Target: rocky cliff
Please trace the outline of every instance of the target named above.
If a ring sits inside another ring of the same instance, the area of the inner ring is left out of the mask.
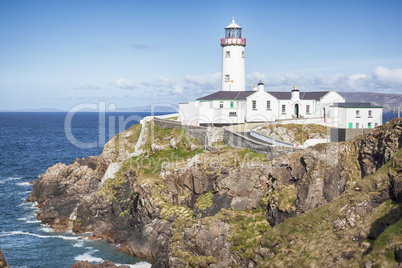
[[[10,267],[5,260],[3,256],[3,253],[1,249],[0,251],[0,268],[10,268]]]
[[[119,243],[125,252],[153,262],[154,267],[231,267],[303,266],[395,265],[402,260],[401,208],[402,190],[402,120],[395,119],[384,126],[380,126],[370,133],[345,143],[323,144],[286,156],[278,157],[269,162],[264,155],[257,154],[245,149],[224,148],[218,151],[204,152],[196,139],[191,139],[183,129],[162,129],[150,122],[142,126],[138,125],[115,136],[106,146],[101,156],[78,159],[70,165],[58,164],[50,168],[35,181],[33,190],[28,199],[39,203],[38,219],[57,229],[70,229],[78,233],[89,231],[96,237],[101,237],[112,243]]]

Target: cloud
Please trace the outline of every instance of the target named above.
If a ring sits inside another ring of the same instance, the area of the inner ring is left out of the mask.
[[[139,42],[135,42],[131,44],[131,47],[135,49],[153,49],[159,47],[156,45],[152,45]]]
[[[78,87],[76,87],[73,89],[80,90],[94,90],[103,89],[99,86],[87,83]]]
[[[120,78],[115,81],[115,86],[121,89],[127,89],[131,90],[137,88],[137,86],[132,82],[128,80]]]
[[[396,69],[390,70],[384,67],[380,66],[376,67],[373,73],[373,75],[377,82],[382,84],[383,86],[390,87],[397,86],[401,87],[402,85],[402,69]]]
[[[195,76],[194,75],[190,76],[185,76],[182,82],[183,86],[184,93],[185,93],[190,96],[197,95],[198,98],[200,94],[201,95],[215,92],[220,90],[221,86],[220,84],[221,80],[221,74],[219,73],[213,73],[215,74],[210,74]]]
[[[246,89],[251,91],[253,84],[257,83],[261,80],[265,85],[266,91],[290,91],[295,84],[302,91],[325,91],[334,90],[340,92],[344,91],[355,92],[377,92],[400,93],[402,86],[402,69],[389,69],[379,66],[372,71],[374,72],[367,74],[362,73],[323,75],[319,74],[306,76],[291,73],[279,74],[267,74],[255,72],[247,74],[246,79]],[[152,80],[148,80],[132,82],[132,81],[120,78],[115,81],[115,86],[121,89],[130,89],[136,95],[132,95],[137,99],[150,101],[155,100],[175,103],[178,101],[192,100],[215,92],[221,89],[221,73],[212,73],[214,74],[196,75],[188,75],[179,80],[175,80],[167,77],[159,77]]]
[[[246,85],[248,89],[254,84],[262,80],[264,83],[267,90],[276,91],[289,91],[295,83],[300,90],[310,91],[331,90],[339,91],[372,92],[387,92],[400,93],[402,88],[402,69],[388,69],[378,65],[371,74],[358,73],[350,74],[351,75],[336,73],[338,74],[324,76],[319,74],[306,76],[288,73],[289,74],[264,74],[256,72],[248,74],[246,77]]]

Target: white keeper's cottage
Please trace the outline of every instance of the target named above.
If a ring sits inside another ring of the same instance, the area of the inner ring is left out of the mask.
[[[233,21],[225,29],[225,38],[221,38],[222,56],[221,91],[199,98],[195,101],[179,102],[179,119],[183,125],[222,125],[239,124],[251,122],[274,122],[279,120],[294,119],[295,123],[304,123],[310,119],[314,119],[316,123],[329,125],[333,127],[354,128],[363,127],[367,128],[382,124],[382,107],[370,106],[366,103],[359,107],[364,115],[371,113],[371,117],[361,116],[358,122],[348,114],[359,104],[350,106],[341,95],[334,91],[307,92],[301,91],[295,86],[287,92],[266,91],[261,81],[250,90],[246,90],[245,81],[245,52],[246,40],[242,35],[242,28]]]

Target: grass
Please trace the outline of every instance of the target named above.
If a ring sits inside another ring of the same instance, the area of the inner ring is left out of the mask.
[[[213,195],[212,191],[210,191],[198,197],[196,203],[195,202],[195,207],[199,209],[204,210],[208,208],[212,205],[212,199]]]
[[[296,188],[294,184],[286,185],[280,184],[268,197],[267,203],[269,203],[273,202],[277,204],[279,209],[284,212],[291,210],[291,211],[295,211],[296,207],[295,207],[294,203],[297,197],[297,193],[298,189]]]
[[[233,243],[232,254],[237,254],[243,259],[250,258],[254,251],[254,247],[265,232],[271,228],[269,224],[264,215],[265,211],[263,208],[260,208],[255,210],[233,211],[226,211],[227,219],[230,225],[232,235],[231,240]]]

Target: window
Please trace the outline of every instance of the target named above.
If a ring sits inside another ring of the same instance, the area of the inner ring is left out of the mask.
[[[356,128],[359,128],[360,127],[359,123],[356,123]]]
[[[256,100],[252,100],[252,109],[255,110],[256,108]]]
[[[372,110],[369,110],[368,113],[368,117],[371,118],[372,118]]]
[[[231,75],[227,74],[225,76],[225,82],[230,82],[230,76]]]
[[[375,127],[379,126],[378,125],[378,123],[375,123]]]
[[[237,116],[236,113],[237,112],[229,112],[229,116]]]
[[[231,57],[230,52],[231,51],[226,51],[225,56],[226,58],[230,58]]]
[[[310,105],[306,105],[306,113],[309,114],[310,114]]]
[[[268,100],[267,99],[266,108],[268,110],[272,109],[271,108],[271,102]]]
[[[245,53],[246,52],[242,51],[242,58],[245,58]]]
[[[230,108],[234,108],[234,102],[230,102]]]
[[[220,103],[219,108],[223,108],[223,101],[220,101]]]
[[[284,105],[282,105],[282,113],[286,113],[286,106]]]
[[[371,122],[368,123],[368,128],[371,128]]]
[[[356,117],[360,117],[360,111],[358,110],[356,110]]]

